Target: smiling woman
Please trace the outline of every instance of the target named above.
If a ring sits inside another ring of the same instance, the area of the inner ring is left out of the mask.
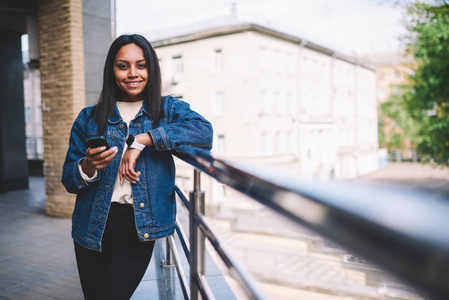
[[[189,104],[169,96],[161,97],[161,77],[157,55],[148,41],[140,35],[122,35],[112,43],[107,56],[104,71],[102,91],[97,105],[83,109],[72,126],[69,147],[64,164],[62,181],[68,192],[78,194],[72,220],[72,236],[74,240],[76,258],[83,292],[86,299],[129,299],[142,279],[151,258],[155,240],[173,234],[176,220],[176,209],[174,195],[174,164],[171,152],[181,146],[192,145],[210,149],[212,144],[212,125],[201,116],[189,108]],[[102,136],[110,148],[103,146],[88,147],[87,139]]]

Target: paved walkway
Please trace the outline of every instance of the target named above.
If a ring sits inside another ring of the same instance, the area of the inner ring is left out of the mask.
[[[446,168],[429,165],[425,165],[417,163],[399,163],[389,162],[388,167],[356,180],[368,182],[372,182],[391,185],[397,185],[417,190],[424,190],[436,196],[440,196],[449,199],[449,168]]]
[[[83,298],[76,265],[72,239],[70,235],[71,229],[71,220],[49,217],[45,213],[45,202],[44,181],[43,177],[31,177],[29,190],[16,191],[0,194],[0,300],[8,299],[13,300],[39,300],[48,299],[75,300]],[[152,299],[177,300],[184,299],[177,275],[174,268],[160,268],[159,264],[165,257],[165,240],[158,240],[150,264],[142,281],[131,299],[135,300]],[[208,271],[207,276],[209,283],[216,293],[218,299],[235,299],[221,273],[210,257],[206,256],[206,263]],[[181,253],[181,260],[188,279],[188,270],[186,257]],[[180,252],[181,246],[177,240],[177,247]]]
[[[83,298],[76,267],[72,240],[70,236],[71,221],[67,219],[54,218],[46,216],[44,211],[45,203],[44,180],[38,177],[31,177],[29,190],[16,191],[0,194],[0,299],[79,299]]]

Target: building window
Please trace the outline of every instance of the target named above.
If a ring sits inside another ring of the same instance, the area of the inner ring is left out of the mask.
[[[383,88],[379,88],[378,91],[378,98],[381,99],[385,99],[386,96],[385,91]]]
[[[392,94],[397,96],[401,95],[401,91],[400,87],[395,86],[393,87],[392,88]]]
[[[31,122],[31,108],[29,107],[25,107],[25,123],[27,124]]]
[[[264,156],[268,156],[273,155],[274,149],[274,143],[273,138],[274,138],[273,134],[264,132],[266,133],[264,133],[261,134],[261,151]]]
[[[293,66],[295,65],[294,60],[293,54],[291,53],[287,53],[287,56],[285,62],[285,69],[288,75],[289,74],[293,74],[294,72]]]
[[[172,72],[174,76],[178,76],[183,74],[183,67],[182,56],[176,56],[172,57]]]
[[[272,56],[273,54],[272,64],[273,62],[273,68],[276,73],[281,73],[282,67],[282,56],[280,51],[278,50],[274,50]]]
[[[211,107],[212,115],[215,116],[222,116],[224,112],[224,96],[223,92],[216,92],[212,94],[211,101]]]
[[[288,92],[286,96],[287,110],[288,114],[292,116],[296,116],[297,111],[297,107],[296,102],[291,92]]]
[[[222,50],[220,49],[216,49],[214,53],[213,60],[213,72],[216,73],[220,73],[222,70]]]
[[[269,114],[270,112],[269,101],[267,96],[267,92],[266,90],[262,90],[260,93],[260,97],[259,101],[260,105],[259,107],[260,114]]]
[[[265,71],[267,71],[269,68],[270,63],[270,59],[268,51],[265,47],[261,47],[260,50],[260,70]]]
[[[38,155],[39,158],[43,159],[44,147],[43,142],[43,138],[41,137],[39,138],[37,138],[36,145],[36,151]]]
[[[38,105],[37,109],[35,111],[35,123],[38,124],[42,124],[42,105]]]
[[[433,102],[432,107],[432,109],[428,110],[427,111],[427,115],[430,116],[435,116],[437,115],[437,111],[438,107],[436,102]]]
[[[273,102],[276,105],[277,109],[277,113],[280,115],[284,115],[286,111],[286,105],[287,105],[285,97],[281,97],[279,91],[275,91],[274,93]]]
[[[288,132],[287,137],[288,148],[288,152],[294,154],[297,152],[297,136],[295,132]]]
[[[378,80],[383,80],[384,78],[384,73],[383,72],[379,72],[378,75]]]
[[[163,75],[164,71],[162,58],[158,58],[158,61],[161,74],[161,77],[163,77]]]
[[[220,133],[217,137],[216,142],[216,149],[215,147],[216,153],[221,153],[221,154],[225,153],[225,135],[221,134]]]
[[[279,132],[277,133],[276,134],[276,146],[277,154],[279,154],[281,155],[286,153],[286,137],[284,132]]]

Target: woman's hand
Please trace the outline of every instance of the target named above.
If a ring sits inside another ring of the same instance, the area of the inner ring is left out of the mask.
[[[136,162],[141,153],[138,149],[128,148],[125,153],[122,159],[119,172],[120,178],[120,183],[124,184],[123,183],[125,178],[132,183],[136,183],[139,179],[140,172],[135,172],[134,167],[135,169]]]
[[[117,147],[113,147],[105,151],[105,147],[90,148],[86,149],[86,158],[81,162],[81,167],[84,173],[90,177],[94,175],[95,171],[103,168],[110,164],[112,160],[116,155],[118,150]]]
[[[139,179],[140,172],[135,172],[135,167],[137,159],[140,155],[140,151],[132,148],[128,148],[122,158],[122,159],[119,171],[120,179],[120,183],[124,184],[123,183],[125,178],[132,183],[136,183]],[[135,136],[137,142],[146,146],[154,146],[153,141],[151,137],[148,133],[142,133],[144,134],[139,134]]]

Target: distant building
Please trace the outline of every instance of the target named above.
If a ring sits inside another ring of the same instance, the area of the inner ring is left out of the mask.
[[[364,60],[376,67],[377,79],[377,101],[379,105],[384,102],[392,95],[401,93],[399,85],[407,83],[408,77],[410,74],[414,72],[415,64],[413,60],[402,51],[398,50],[399,51],[382,52],[365,57]]]
[[[363,175],[378,170],[378,155],[376,97],[376,74],[374,68],[362,64],[355,59],[291,34],[252,22],[245,22],[232,17],[212,20],[173,30],[155,32],[146,35],[158,53],[163,77],[163,92],[183,99],[212,122],[215,134],[213,152],[268,163],[297,165],[297,173],[310,177],[346,179]]]
[[[399,51],[382,52],[370,55],[363,59],[376,66],[377,74],[377,102],[378,107],[392,96],[400,96],[402,92],[400,86],[406,84],[410,75],[413,74],[416,67],[416,63],[411,56],[406,54],[404,51],[398,50]],[[396,149],[389,148],[391,158],[396,160],[407,159],[417,159],[416,153],[410,139],[405,137],[402,129],[397,125],[396,121],[389,118],[382,118],[379,116],[380,125],[378,129],[384,132],[385,140],[382,144],[389,143],[395,135],[400,136],[400,146]],[[387,145],[380,145],[386,148]]]
[[[24,98],[25,118],[26,140],[26,144],[27,160],[37,160],[42,161],[44,152],[43,138],[42,117],[41,92],[40,87],[40,72],[38,68],[37,62],[30,61],[28,57],[28,52],[23,52],[24,68]]]

